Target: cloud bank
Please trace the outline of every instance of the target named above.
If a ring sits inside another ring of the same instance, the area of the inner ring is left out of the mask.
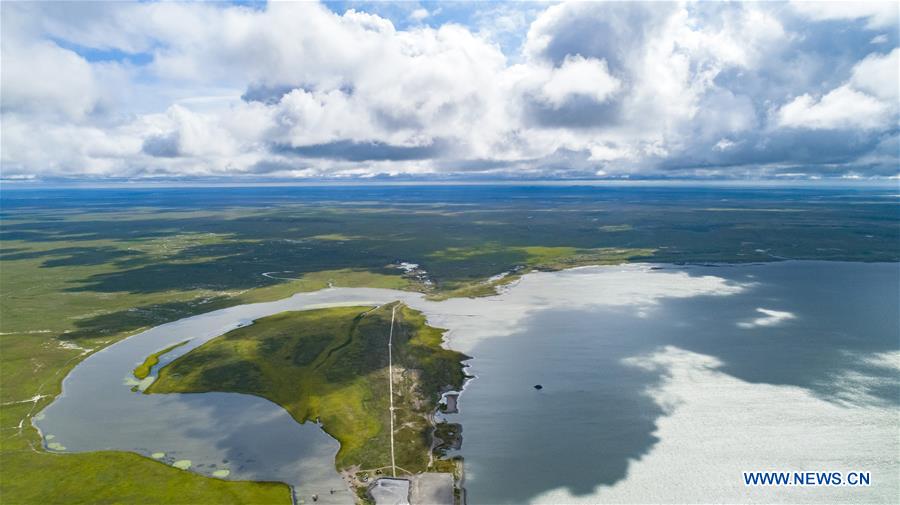
[[[432,4],[362,4],[353,10],[312,3],[275,3],[255,5],[154,3],[2,3],[1,169],[4,179],[103,178],[475,178],[698,178],[731,179],[804,178],[897,178],[900,159],[898,11],[897,3],[598,3],[448,5],[446,11]]]

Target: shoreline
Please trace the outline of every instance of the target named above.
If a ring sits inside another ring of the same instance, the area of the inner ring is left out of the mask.
[[[639,268],[643,270],[655,267],[660,267],[664,268],[671,267],[688,267],[697,266],[701,267],[720,266],[743,266],[755,264],[763,265],[774,264],[778,264],[783,265],[795,262],[804,263],[861,263],[870,264],[877,263],[900,266],[900,262],[875,262],[853,261],[831,260],[774,260],[770,261],[759,261],[743,263],[730,262],[716,263],[708,263],[710,262],[685,264],[669,263],[629,262],[624,262],[613,265],[585,265],[568,268],[556,271],[557,272],[564,272],[568,270],[577,270],[603,268],[624,268],[626,269]],[[456,396],[456,400],[457,414],[460,408],[459,401],[459,397],[464,393],[469,382],[477,377],[477,375],[467,376],[462,387]],[[65,387],[63,387],[60,392],[40,413],[30,416],[30,420],[35,428],[40,433],[39,428],[33,424],[35,417],[39,415],[47,408],[59,399],[65,396]],[[139,333],[127,337],[92,353],[92,355],[98,354],[141,334]],[[79,366],[86,361],[83,359],[77,363],[73,369],[68,372],[62,380],[64,386],[67,379],[68,380]],[[452,348],[450,340],[451,332],[448,332],[446,340],[447,347]],[[174,323],[181,320],[176,320],[157,325],[156,328]],[[183,319],[206,315],[216,311],[189,316]],[[323,304],[313,304],[308,308],[302,310],[310,310]],[[267,303],[265,302],[255,302],[251,304],[239,304],[231,307],[236,307],[242,305],[251,305],[257,303]],[[317,291],[331,290],[336,288],[325,288]],[[413,291],[406,291],[410,293],[419,294],[419,292]],[[133,451],[123,450],[118,452],[129,452],[134,453]],[[300,293],[296,293],[286,298],[290,298]],[[45,449],[44,453],[54,453]],[[527,273],[544,273],[535,271]],[[219,310],[228,310],[228,308],[224,308]],[[97,452],[95,451],[85,451],[88,452]],[[135,453],[143,456],[143,454]]]

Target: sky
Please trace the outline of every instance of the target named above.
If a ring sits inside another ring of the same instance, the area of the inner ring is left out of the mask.
[[[761,3],[539,2],[351,2],[302,3],[8,2],[0,3],[0,177],[5,181],[164,180],[286,181],[331,180],[759,180],[894,181],[900,177],[900,2]]]

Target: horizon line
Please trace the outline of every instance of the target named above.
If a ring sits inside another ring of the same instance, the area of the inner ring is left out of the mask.
[[[347,179],[267,180],[254,180],[232,181],[217,179],[194,178],[157,180],[149,179],[127,179],[102,181],[78,179],[37,180],[33,179],[0,179],[0,190],[49,189],[195,188],[290,187],[324,187],[407,186],[411,187],[444,186],[535,186],[656,187],[721,187],[752,188],[756,187],[799,188],[900,188],[900,178],[894,176],[879,178],[762,179],[587,179],[528,179],[524,180],[494,179],[413,179],[396,180],[351,178]]]

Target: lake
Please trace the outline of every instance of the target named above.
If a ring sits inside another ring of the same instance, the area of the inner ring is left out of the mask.
[[[117,449],[162,456],[167,463],[190,460],[191,470],[207,474],[228,469],[228,478],[284,481],[294,486],[300,498],[315,493],[333,502],[350,502],[342,483],[332,465],[338,444],[313,424],[298,425],[280,407],[260,398],[237,394],[145,395],[131,392],[130,371],[150,353],[192,337],[191,342],[164,357],[162,365],[216,335],[270,313],[332,305],[378,304],[398,299],[426,313],[430,324],[448,329],[448,345],[472,356],[468,373],[476,375],[460,398],[460,413],[445,417],[462,424],[468,503],[713,501],[788,502],[894,502],[900,493],[900,440],[900,265],[894,263],[786,262],[732,266],[625,265],[528,274],[495,297],[431,302],[414,293],[371,289],[329,289],[274,302],[234,307],[156,327],[103,350],[78,365],[64,381],[64,393],[35,420],[47,443],[66,451]],[[867,487],[756,488],[744,486],[741,471],[870,471],[873,485]]]

